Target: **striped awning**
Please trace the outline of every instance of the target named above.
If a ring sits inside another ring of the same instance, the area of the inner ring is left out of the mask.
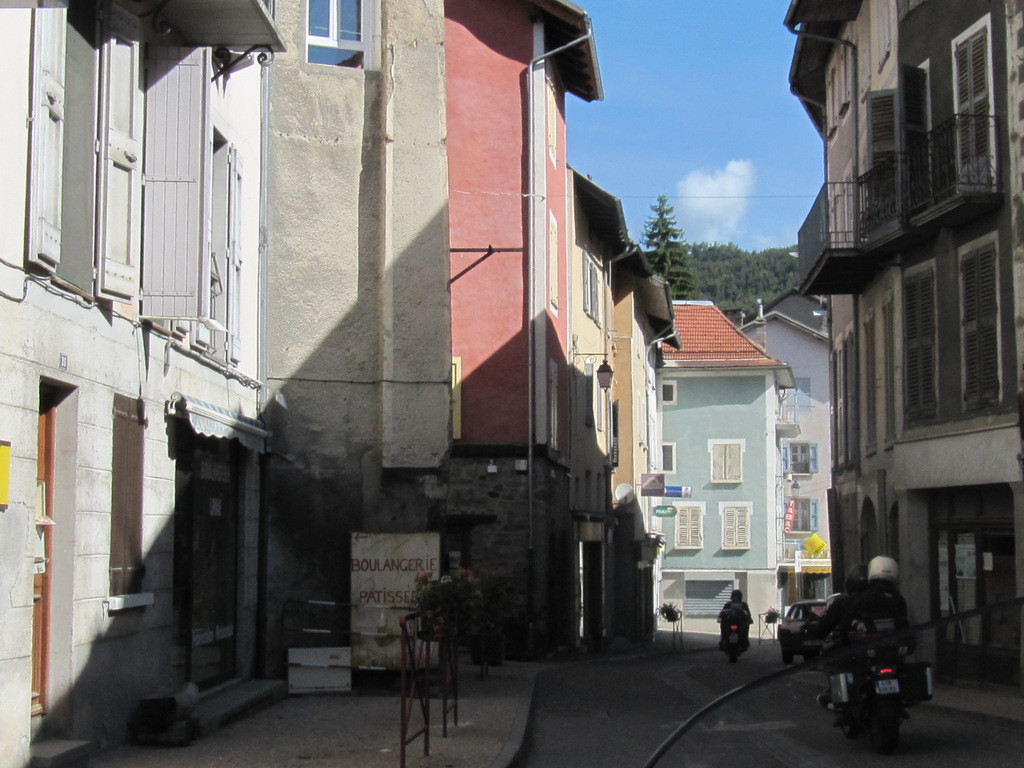
[[[202,400],[175,392],[167,403],[167,414],[187,418],[195,433],[213,437],[238,440],[248,449],[261,453],[267,451],[267,440],[271,434],[265,427],[261,420],[248,417]]]

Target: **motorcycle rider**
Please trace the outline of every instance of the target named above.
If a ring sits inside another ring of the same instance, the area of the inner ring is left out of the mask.
[[[721,625],[721,631],[720,648],[724,649],[730,630],[730,625],[735,624],[738,628],[740,650],[745,650],[749,648],[749,626],[754,622],[748,605],[743,600],[742,590],[734,589],[731,594],[730,601],[725,604],[718,617],[718,621]]]
[[[849,572],[844,583],[844,591],[834,598],[822,616],[805,623],[804,628],[807,634],[816,637],[827,638],[835,632],[834,644],[847,644],[848,639],[842,629],[848,628],[850,616],[850,610],[855,598],[863,592],[868,586],[868,568],[862,564],[856,564]]]
[[[836,611],[834,628],[838,643],[854,644],[871,636],[907,627],[909,623],[906,599],[899,592],[897,586],[899,571],[897,562],[889,556],[877,556],[868,563],[865,584],[845,601]],[[908,647],[908,652],[914,652],[914,637],[901,639],[900,643]],[[827,708],[831,702],[828,693],[818,695],[818,703]],[[847,580],[847,590],[851,586],[858,587],[854,568]],[[818,626],[825,626],[823,620]]]

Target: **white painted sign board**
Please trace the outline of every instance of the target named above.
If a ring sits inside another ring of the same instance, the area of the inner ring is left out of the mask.
[[[427,572],[433,580],[440,576],[440,534],[433,532],[399,533],[369,533],[353,532],[351,538],[351,553],[350,572],[352,615],[352,666],[356,668],[399,669],[401,657],[401,641],[399,617],[411,612],[416,575]]]

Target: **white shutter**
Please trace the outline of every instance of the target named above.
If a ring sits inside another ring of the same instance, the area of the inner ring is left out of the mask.
[[[65,46],[66,10],[36,10],[33,15],[33,77],[31,113],[30,228],[28,263],[52,273],[61,259],[61,213],[63,162],[65,87]]]
[[[163,318],[196,319],[208,317],[210,277],[208,219],[210,188],[209,179],[212,138],[208,94],[210,77],[209,50],[151,46],[148,60],[147,119],[146,123],[145,216],[142,305],[143,316]]]
[[[142,179],[141,174],[142,95],[140,85],[140,61],[141,49],[138,17],[116,5],[110,5],[109,36],[103,45],[101,82],[102,94],[101,136],[106,135],[101,143],[100,184],[101,225],[99,236],[99,296],[118,299],[131,299],[137,292],[141,239]]]
[[[228,209],[229,254],[228,275],[228,357],[230,362],[237,364],[241,359],[241,276],[242,272],[241,229],[242,221],[241,208],[243,173],[242,159],[236,148],[232,147],[229,158]]]

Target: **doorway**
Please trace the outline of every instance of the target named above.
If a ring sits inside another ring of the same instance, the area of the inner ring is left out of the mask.
[[[174,555],[174,602],[178,656],[184,680],[194,682],[201,691],[233,678],[236,673],[236,635],[238,538],[238,448],[233,440],[197,436],[185,423],[176,419],[176,493]]]

